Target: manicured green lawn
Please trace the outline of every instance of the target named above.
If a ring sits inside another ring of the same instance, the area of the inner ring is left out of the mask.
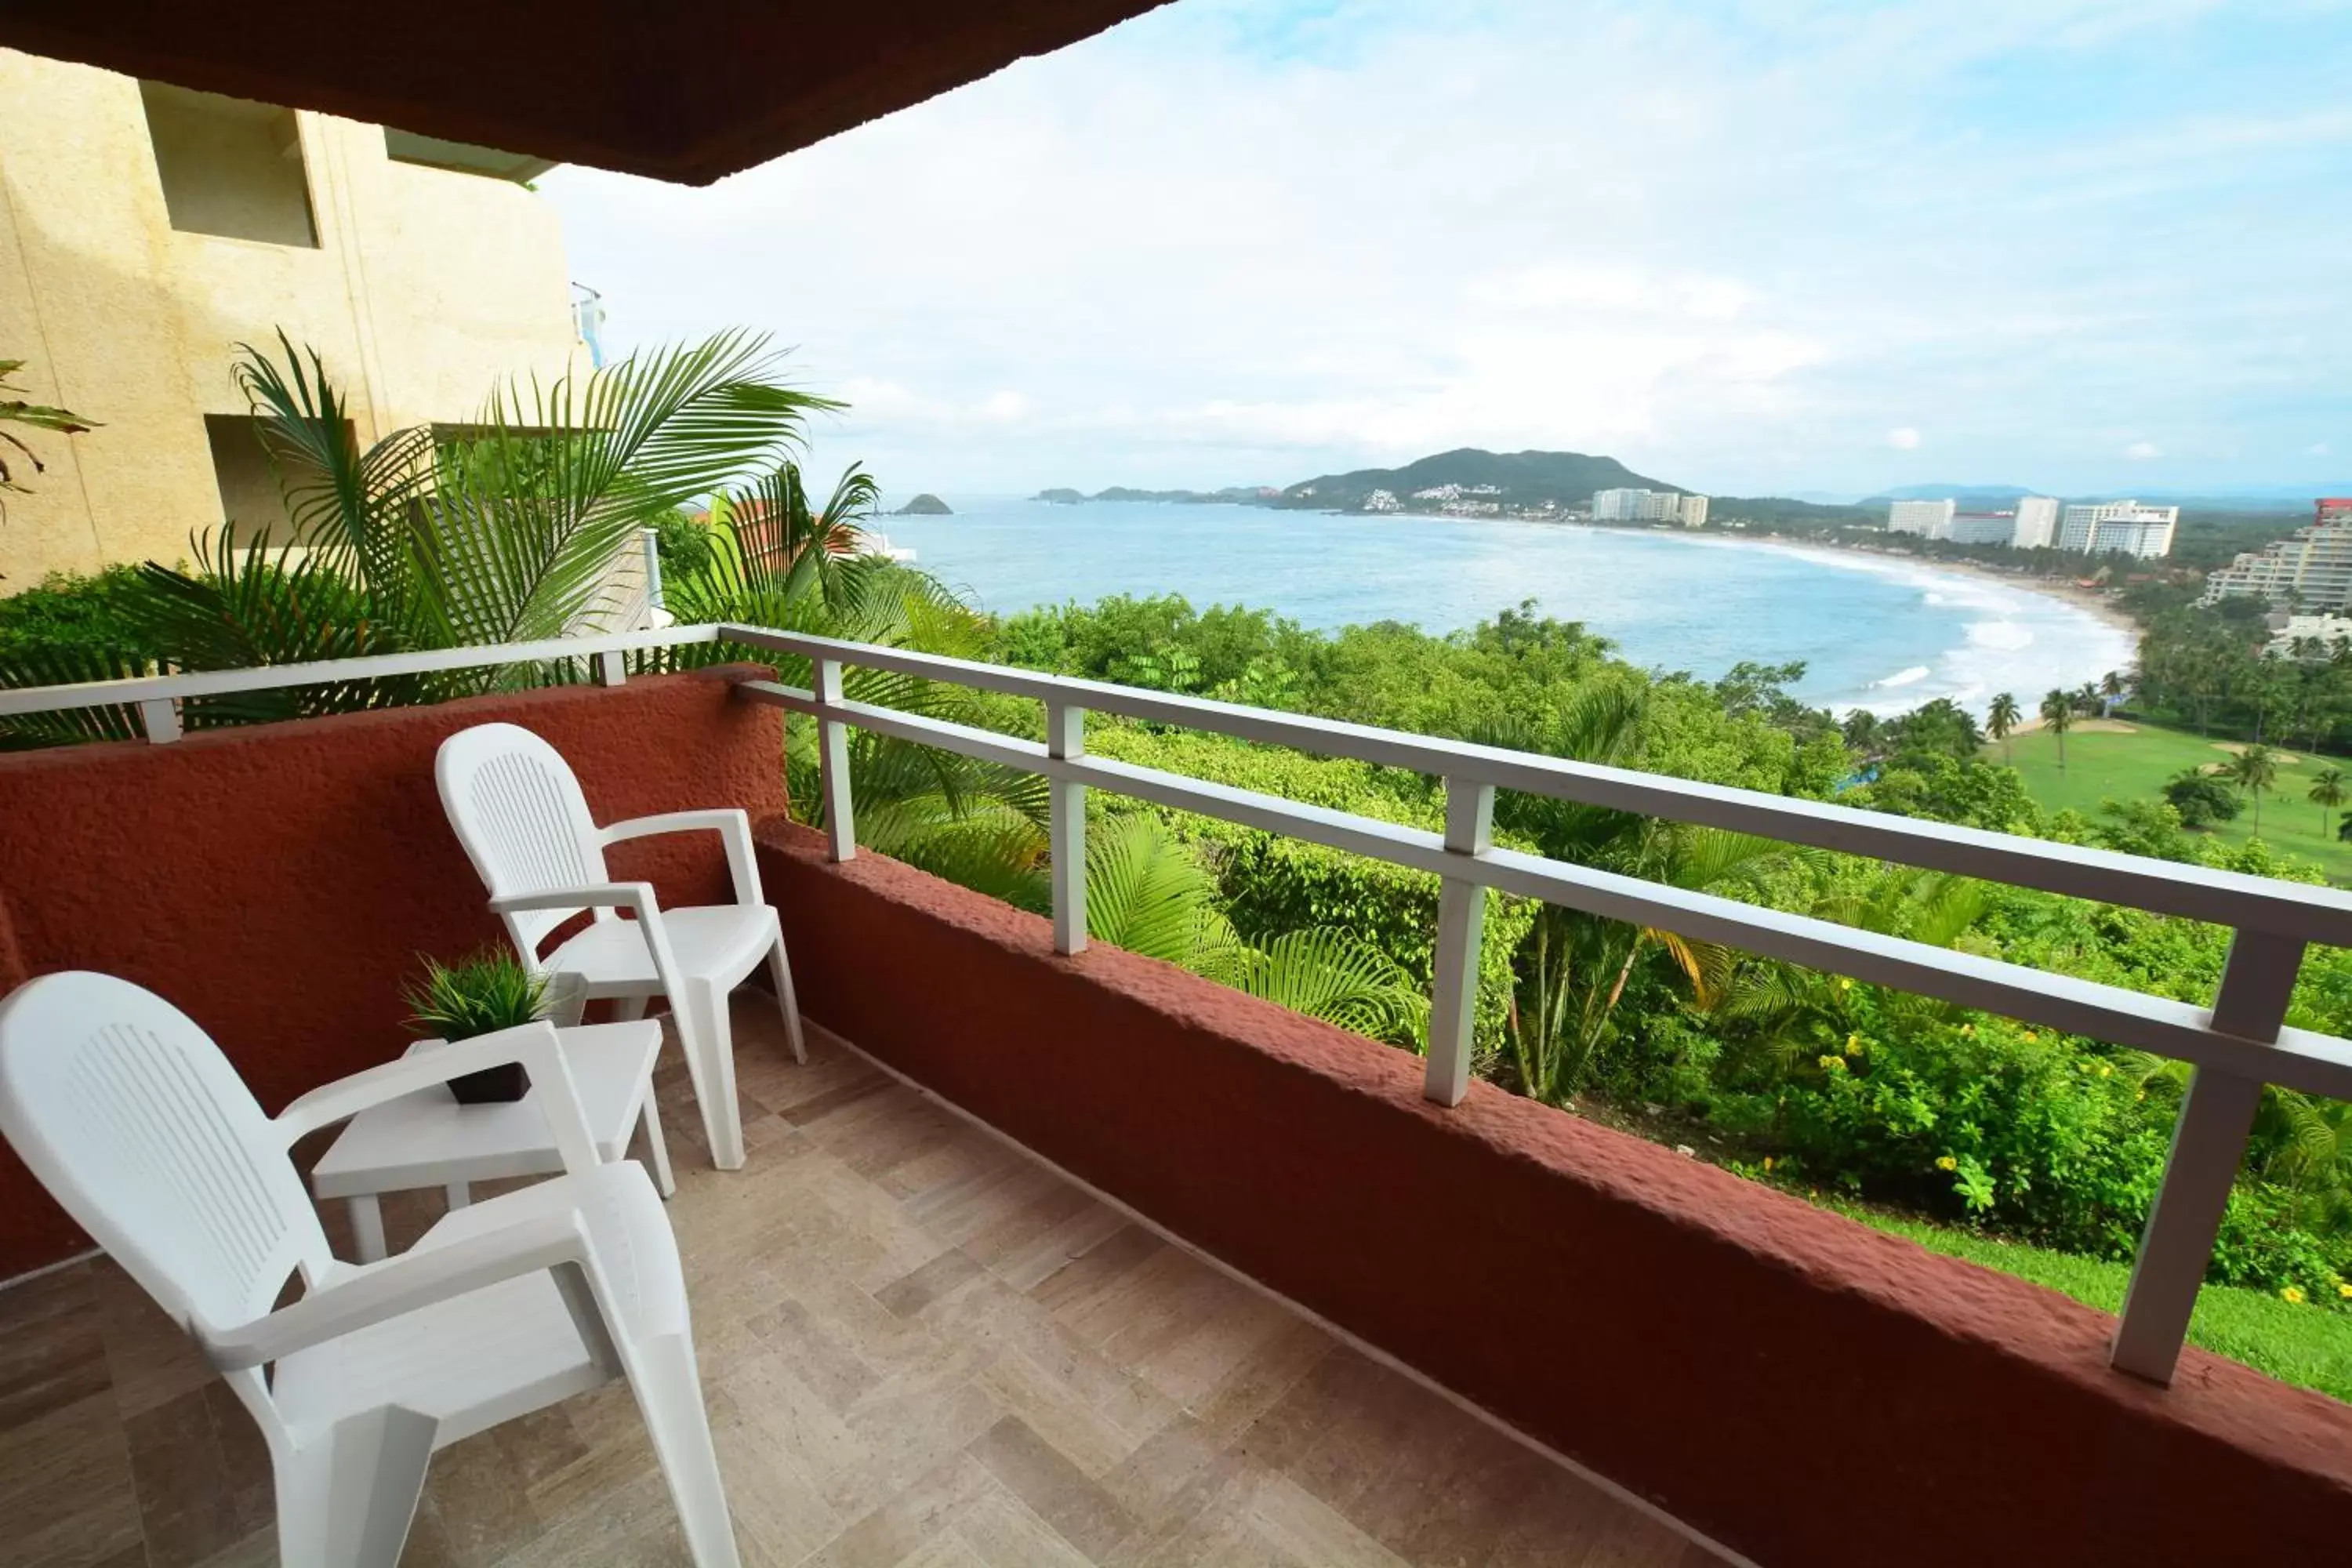
[[[2227,761],[2230,754],[2197,734],[2134,724],[2131,733],[2074,731],[2065,737],[2065,768],[2059,769],[2057,738],[2041,730],[2012,737],[2008,749],[2036,803],[2050,810],[2074,808],[2095,818],[2102,798],[2157,800],[2164,783],[2183,769]],[[2273,849],[2316,862],[2336,881],[2352,881],[2352,847],[2325,836],[2321,811],[2305,798],[2312,775],[2332,763],[2352,776],[2352,760],[2308,757],[2291,746],[2284,751],[2276,787],[2263,799],[2262,837]],[[2252,837],[2252,808],[2213,831],[2225,841],[2242,842]],[[2005,749],[1994,743],[1983,754],[2000,760]]]
[[[2294,1304],[2263,1292],[2210,1285],[2201,1291],[2189,1332],[2191,1342],[2284,1381],[2352,1403],[2352,1314],[2310,1303]],[[1909,1237],[1930,1249],[2026,1279],[2106,1312],[2118,1310],[2128,1279],[2128,1266],[2011,1243],[1840,1205],[1840,1211],[1880,1229]]]

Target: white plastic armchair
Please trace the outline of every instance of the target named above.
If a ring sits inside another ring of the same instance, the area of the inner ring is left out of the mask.
[[[257,1421],[272,1458],[281,1563],[394,1568],[435,1450],[620,1376],[635,1392],[698,1568],[736,1568],[739,1559],[699,1389],[682,1271],[666,1214],[641,1164],[600,1163],[552,1026],[538,1023],[415,1055],[324,1087],[269,1119],[205,1031],[171,1004],[126,981],[71,972],[33,980],[0,1005],[0,1131],[62,1205],[193,1339]],[[520,1060],[549,1119],[567,1173],[448,1214],[408,1252],[368,1266],[337,1262],[288,1152],[292,1141],[367,1107],[461,1073]],[[283,1309],[272,1305],[296,1273],[306,1292]]]
[[[736,808],[685,811],[597,826],[572,768],[550,743],[518,725],[487,724],[460,731],[442,742],[436,775],[445,809],[522,960],[544,972],[578,975],[583,999],[614,999],[623,1016],[638,1016],[655,994],[668,998],[715,1164],[738,1169],[744,1159],[728,1002],[730,994],[766,960],[796,1060],[806,1060],[801,1026],[778,916],[762,892],[747,815]],[[736,897],[733,904],[661,909],[649,884],[611,882],[603,851],[621,840],[686,831],[716,831],[724,846]],[[542,955],[539,949],[559,927],[584,910],[591,922]]]

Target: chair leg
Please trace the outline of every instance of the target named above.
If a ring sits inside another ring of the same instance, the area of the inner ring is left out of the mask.
[[[641,1118],[651,1170],[658,1192],[664,1199],[671,1198],[676,1188],[656,1100],[648,1084]]]
[[[796,1062],[805,1065],[806,1058],[802,1023],[783,940],[780,933],[770,952],[769,962],[775,991],[791,1047]]]
[[[641,994],[614,998],[612,1004],[614,1021],[633,1021],[645,1017],[651,997],[647,994]]]
[[[435,1418],[396,1406],[387,1406],[343,1419],[328,1431],[310,1435],[300,1447],[282,1453],[274,1468],[280,1562],[287,1563],[336,1563],[359,1568],[396,1568],[424,1485],[438,1426]]]
[[[729,993],[711,983],[689,982],[684,1011],[693,1016],[693,1036],[687,1041],[690,1065],[698,1054],[701,1064],[698,1078],[698,1097],[715,1167],[724,1170],[738,1170],[746,1163],[732,1051]]]
[[[740,1568],[740,1562],[701,1393],[691,1339],[680,1333],[638,1342],[630,1382],[675,1504],[695,1568]]]

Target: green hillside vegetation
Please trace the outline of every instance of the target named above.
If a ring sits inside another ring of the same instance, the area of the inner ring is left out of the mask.
[[[1491,499],[1507,506],[1536,506],[1549,500],[1563,507],[1585,505],[1598,489],[1619,488],[1664,489],[1679,489],[1633,472],[1613,458],[1567,452],[1526,451],[1504,454],[1465,448],[1424,458],[1397,468],[1370,468],[1321,476],[1284,488],[1274,505],[1320,510],[1356,510],[1374,490],[1386,489],[1402,500],[1416,491],[1451,484],[1496,487]]]

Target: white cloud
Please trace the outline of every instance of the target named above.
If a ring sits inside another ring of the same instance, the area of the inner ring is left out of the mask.
[[[572,275],[604,290],[616,346],[756,324],[797,345],[796,375],[854,406],[817,432],[818,458],[864,456],[894,490],[1275,482],[1458,445],[1606,451],[1665,481],[1727,494],[1913,483],[1921,430],[1936,431],[1937,477],[2091,490],[2166,447],[2251,478],[2300,452],[2278,429],[2339,426],[2351,414],[2352,314],[2339,309],[2352,207],[2329,196],[2352,178],[2352,110],[2282,114],[2280,103],[2333,104],[2343,26],[2314,9],[2213,17],[2200,0],[1908,0],[1883,5],[1695,8],[1628,0],[1356,0],[1339,9],[1273,0],[1190,0],[701,192],[570,169],[541,182],[564,222]],[[2269,29],[2334,26],[2266,54],[2249,41]]]
[[[2123,457],[2135,462],[2155,459],[2162,455],[2159,447],[2147,440],[2139,440],[2130,444],[2124,448]]]

